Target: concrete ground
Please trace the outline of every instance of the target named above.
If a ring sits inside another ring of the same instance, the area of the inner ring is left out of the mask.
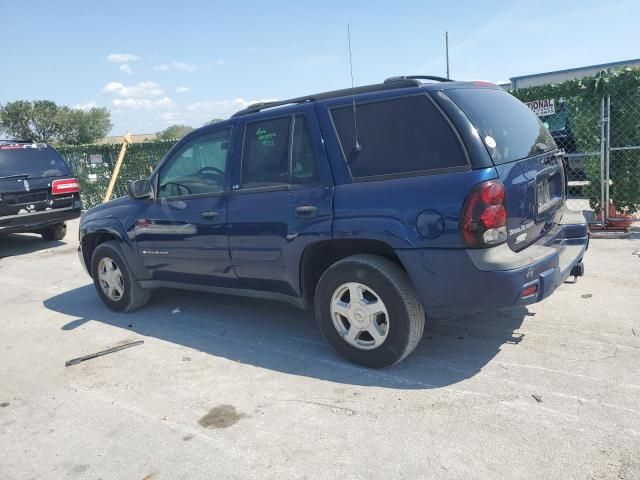
[[[430,323],[416,352],[397,367],[382,371],[367,370],[348,364],[334,354],[320,336],[311,315],[284,304],[195,293],[160,291],[145,309],[131,314],[115,314],[102,305],[76,256],[76,223],[72,223],[66,240],[52,246],[29,234],[0,238],[0,402],[0,478],[175,479],[350,479],[505,478],[640,479],[640,233],[626,239],[593,240],[585,260],[587,275],[575,284],[565,284],[551,297],[538,305]],[[64,361],[131,340],[143,340],[145,344],[69,367]]]

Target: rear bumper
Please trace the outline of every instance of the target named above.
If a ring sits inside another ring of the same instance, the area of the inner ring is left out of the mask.
[[[513,252],[506,244],[486,249],[410,249],[397,251],[428,314],[436,317],[455,315],[539,302],[548,296],[568,278],[574,266],[581,262],[589,242],[587,222],[581,213],[565,209],[559,224],[535,243],[520,252]],[[523,298],[523,291],[529,286],[537,286],[536,292]]]
[[[0,234],[28,232],[33,232],[45,228],[49,226],[79,217],[81,213],[81,204],[78,200],[73,206],[69,207],[16,215],[0,217]]]

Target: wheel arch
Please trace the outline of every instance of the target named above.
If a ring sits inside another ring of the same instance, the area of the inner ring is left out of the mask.
[[[105,221],[91,222],[80,226],[80,242],[82,257],[88,272],[91,273],[91,261],[93,253],[100,244],[110,241],[116,241],[126,262],[131,269],[134,276],[139,279],[146,279],[148,276],[147,272],[130,240],[119,221]]]
[[[305,248],[302,254],[299,268],[301,296],[305,306],[310,308],[313,304],[313,299],[316,287],[321,276],[334,263],[344,258],[358,254],[372,254],[384,257],[392,261],[405,271],[404,266],[393,248],[386,242],[373,239],[355,238],[353,239],[333,239],[316,242],[309,245]]]

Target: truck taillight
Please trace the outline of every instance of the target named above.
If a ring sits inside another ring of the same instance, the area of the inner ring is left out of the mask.
[[[59,195],[75,193],[79,192],[79,184],[77,179],[57,179],[52,182],[51,187],[53,195]]]
[[[460,221],[460,230],[464,241],[467,246],[473,248],[496,245],[504,242],[507,238],[507,231],[506,227],[507,213],[504,203],[505,193],[504,185],[498,180],[490,180],[476,185],[465,200]]]

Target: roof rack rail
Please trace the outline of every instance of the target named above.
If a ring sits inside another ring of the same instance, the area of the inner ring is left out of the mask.
[[[300,97],[281,101],[261,102],[249,105],[248,107],[232,115],[231,118],[252,113],[258,112],[265,109],[292,104],[298,104],[307,102],[311,102],[315,100],[313,96],[309,96],[307,97]]]
[[[233,114],[231,118],[233,118],[257,112],[270,108],[293,104],[297,104],[322,100],[365,93],[403,88],[415,87],[421,84],[415,79],[407,77],[393,82],[386,82],[378,84],[370,85],[327,92],[285,100],[279,101],[257,103],[249,106],[246,108]]]
[[[429,80],[441,82],[450,82],[455,81],[448,78],[436,76],[424,75],[410,75],[408,76],[400,76],[390,77],[384,80],[384,83],[390,83],[399,81],[412,80]]]

